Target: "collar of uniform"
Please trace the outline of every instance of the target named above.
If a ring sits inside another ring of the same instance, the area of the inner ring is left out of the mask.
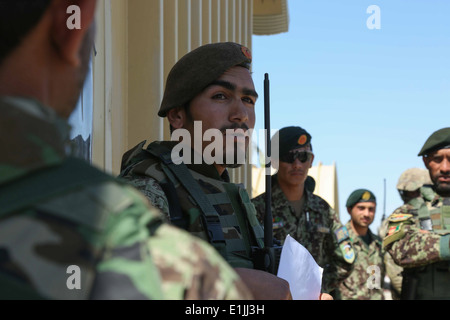
[[[226,182],[230,182],[230,178],[227,170],[225,169],[221,176],[220,176],[214,165],[209,165],[204,163],[202,164],[188,164],[187,167],[192,170],[205,176],[211,178],[218,180],[221,180]]]
[[[53,110],[44,106],[35,100],[19,97],[0,97],[0,113],[2,116],[0,119],[0,148],[5,151],[0,153],[0,183],[2,184],[15,179],[28,173],[35,170],[60,163],[65,156],[65,143],[69,135],[70,127],[65,120],[59,118]]]
[[[349,236],[353,243],[360,243],[360,246],[367,246],[367,245],[358,234],[356,234],[351,226],[351,220],[350,220],[346,223],[345,227],[347,228],[349,235]],[[370,235],[372,243],[374,242],[378,243],[376,244],[381,247],[381,239],[371,232],[370,228],[368,228],[368,234]]]
[[[195,164],[194,154],[195,152],[193,149],[191,152],[191,163],[186,165],[189,169],[201,174],[201,175],[218,180],[222,180],[226,182],[230,182],[229,174],[226,169],[222,175],[220,175],[214,165],[207,164],[203,162],[200,164]],[[160,144],[171,150],[180,143],[177,141],[161,141]]]
[[[291,208],[292,212],[294,212],[293,208],[290,205],[284,193],[278,183],[278,181],[277,174],[273,174],[271,179],[272,183],[272,198],[275,199],[280,199],[280,198],[284,200],[286,206],[288,206]],[[311,209],[310,206],[310,201],[308,201],[311,197],[312,193],[304,188],[305,203],[304,204],[303,211],[307,210],[307,211]]]

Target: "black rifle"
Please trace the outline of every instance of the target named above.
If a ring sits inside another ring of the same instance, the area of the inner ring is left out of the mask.
[[[273,232],[273,219],[271,209],[271,176],[270,172],[271,166],[271,144],[270,121],[270,105],[269,82],[269,77],[266,72],[264,82],[264,105],[265,121],[266,143],[266,151],[265,166],[266,170],[265,189],[265,204],[264,227],[264,249],[254,251],[255,260],[255,264],[257,268],[276,275],[281,255],[282,246],[274,245]]]

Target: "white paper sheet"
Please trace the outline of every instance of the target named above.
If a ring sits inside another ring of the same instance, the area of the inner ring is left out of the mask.
[[[289,282],[290,287],[293,300],[318,300],[320,295],[323,270],[315,261],[309,251],[294,239],[288,235],[283,245],[278,272],[278,277],[282,278]]]

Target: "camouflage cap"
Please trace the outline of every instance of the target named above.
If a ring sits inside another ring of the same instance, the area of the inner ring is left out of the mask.
[[[356,204],[360,202],[375,202],[376,204],[376,198],[374,194],[370,191],[366,189],[358,189],[354,191],[353,191],[348,198],[346,203],[346,207],[352,207]]]
[[[418,155],[419,156],[423,156],[431,152],[441,149],[446,148],[450,148],[450,127],[448,127],[439,130],[433,133],[427,140]]]
[[[425,184],[431,184],[431,181],[428,170],[420,168],[411,168],[404,171],[399,178],[397,185],[397,190],[410,191],[415,191],[421,187]]]
[[[276,133],[272,139],[274,142],[278,138],[279,148],[279,155],[281,156],[286,154],[290,151],[294,149],[305,147],[311,144],[311,140],[312,138],[310,134],[304,129],[300,127],[296,126],[291,126],[289,127],[285,127],[281,129]],[[311,150],[312,152],[312,145]]]
[[[161,117],[165,117],[170,109],[186,105],[190,101],[221,75],[229,69],[235,66],[241,66],[250,69],[252,58],[251,53],[249,49],[237,43],[231,42],[222,42],[218,43],[204,45],[188,53],[179,60],[172,68],[167,78],[164,94],[158,115]]]

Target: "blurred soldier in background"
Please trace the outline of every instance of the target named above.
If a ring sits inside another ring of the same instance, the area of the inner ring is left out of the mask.
[[[406,213],[410,213],[417,217],[419,209],[422,207],[426,209],[425,201],[431,201],[434,197],[434,192],[431,185],[432,184],[429,173],[426,169],[416,168],[411,168],[404,171],[399,178],[397,185],[397,189],[404,203],[404,204],[395,210],[392,214]],[[392,299],[396,300],[400,299],[402,280],[402,274],[403,268],[396,264],[388,252],[384,256],[384,260],[386,268],[386,272],[390,280],[390,288]],[[389,222],[389,217],[382,221],[379,232],[380,237],[383,239],[386,235]]]
[[[421,156],[433,183],[433,188],[436,194],[431,201],[424,199],[426,204],[418,209],[411,208],[406,212],[398,212],[390,216],[387,233],[383,241],[383,245],[397,264],[404,268],[401,295],[401,299],[450,299],[450,219],[450,128],[443,128],[433,133],[426,141],[418,155]]]

